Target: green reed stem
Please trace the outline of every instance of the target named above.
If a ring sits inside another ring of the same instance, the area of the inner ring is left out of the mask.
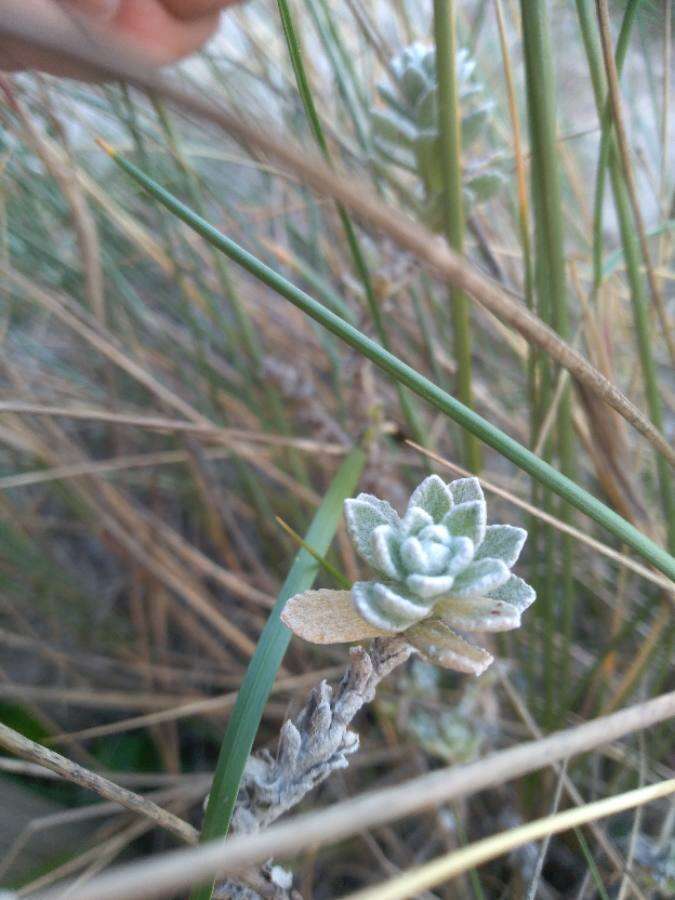
[[[358,81],[349,55],[346,51],[326,3],[313,0],[304,0],[325,51],[330,60],[341,97],[349,115],[360,146],[365,151],[369,151],[370,139],[363,113],[363,108],[359,94]]]
[[[117,164],[152,196],[211,244],[223,252],[254,276],[374,363],[395,381],[403,385],[465,428],[469,429],[475,436],[601,525],[669,577],[675,580],[675,558],[614,511],[569,478],[435,384],[283,277],[191,210],[183,203],[114,151],[108,151]]]
[[[441,154],[441,171],[444,197],[443,208],[445,235],[451,247],[459,253],[463,253],[465,224],[463,202],[461,156],[461,116],[457,80],[456,0],[434,0],[434,30],[438,92],[437,124]],[[452,316],[454,339],[454,352],[457,368],[457,395],[467,407],[472,407],[472,387],[471,330],[468,297],[461,291],[451,287],[449,293]],[[464,460],[470,471],[479,472],[481,467],[480,447],[474,435],[464,431]]]
[[[536,0],[521,0],[521,11],[527,84],[528,113],[532,155],[531,172],[536,235],[535,279],[540,313],[565,340],[569,338],[570,330],[565,279],[564,224],[558,163],[555,83],[547,5]],[[567,684],[574,603],[572,541],[568,534],[560,538],[562,570],[562,628],[563,638],[561,668],[557,675],[552,661],[554,621],[552,604],[555,591],[553,544],[557,535],[548,527],[544,532],[546,537],[546,601],[548,612],[545,631],[546,654],[545,661],[546,707],[551,711],[556,676],[561,684]],[[571,388],[569,382],[560,399],[557,415],[557,431],[558,453],[562,472],[570,478],[574,478],[574,441],[571,410]],[[545,410],[551,398],[552,375],[550,366],[546,360],[544,374],[545,384],[540,409]],[[565,521],[571,521],[571,509],[563,503],[558,515]],[[550,498],[544,497],[544,506],[548,507]]]

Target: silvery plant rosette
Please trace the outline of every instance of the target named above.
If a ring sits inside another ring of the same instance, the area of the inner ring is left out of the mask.
[[[494,659],[486,650],[468,641],[461,633],[506,631],[520,627],[522,613],[536,600],[532,587],[510,571],[517,561],[527,537],[525,529],[506,524],[486,525],[486,502],[478,479],[469,477],[446,484],[437,474],[427,477],[413,492],[404,515],[400,516],[389,503],[366,493],[345,501],[346,526],[356,551],[375,573],[373,579],[356,582],[350,590],[313,590],[291,597],[282,614],[282,620],[295,634],[316,644],[359,641],[375,637],[400,634],[425,657],[440,666],[480,675]]]

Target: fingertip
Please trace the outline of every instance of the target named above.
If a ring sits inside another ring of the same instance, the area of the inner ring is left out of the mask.
[[[194,21],[221,11],[222,9],[240,2],[240,0],[161,0],[162,6],[175,18],[181,21]]]
[[[140,4],[132,0],[122,0],[118,13],[113,22],[115,32],[121,37],[128,40],[142,52],[149,63],[158,66],[168,65],[198,50],[217,30],[220,14],[218,10],[193,21],[178,21],[164,6],[155,0]]]

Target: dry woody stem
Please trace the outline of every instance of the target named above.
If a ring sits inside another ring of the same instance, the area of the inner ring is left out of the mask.
[[[0,746],[31,762],[36,763],[56,773],[64,779],[92,791],[107,799],[115,802],[135,813],[144,816],[175,835],[183,842],[191,844],[197,843],[198,833],[191,825],[173,814],[163,809],[153,802],[83,767],[69,759],[27,738],[10,728],[0,723]]]
[[[307,793],[327,778],[331,773],[348,765],[348,757],[359,749],[359,737],[348,728],[355,716],[364,705],[372,701],[380,681],[409,658],[413,650],[403,637],[375,639],[368,650],[360,646],[352,649],[350,664],[335,690],[324,680],[312,692],[308,701],[296,718],[285,723],[281,730],[276,757],[265,751],[251,757],[245,771],[233,820],[233,829],[238,833],[252,833],[266,828],[288,810],[299,803]]]

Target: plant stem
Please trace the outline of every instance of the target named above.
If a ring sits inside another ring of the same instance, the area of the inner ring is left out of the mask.
[[[528,111],[532,155],[531,174],[534,203],[536,238],[535,280],[540,316],[551,324],[564,340],[568,340],[570,331],[565,280],[565,268],[563,216],[558,165],[554,76],[547,5],[536,0],[520,0],[527,82]],[[546,562],[544,607],[548,610],[545,626],[545,676],[547,709],[552,710],[556,668],[552,660],[554,623],[555,563],[553,556],[555,535],[549,527],[544,530],[546,546],[544,556]],[[574,600],[571,538],[566,535],[561,538],[560,548],[562,557],[562,626],[563,638],[560,683],[567,684]],[[574,478],[574,447],[571,411],[571,386],[567,384],[560,399],[557,417],[558,453],[562,472],[570,478]],[[552,373],[549,361],[542,359],[542,390],[539,399],[539,409],[544,412],[551,400]],[[571,509],[563,503],[558,514],[563,521],[570,522]],[[544,495],[544,507],[551,507],[551,497]],[[549,446],[544,455],[550,455],[553,449]]]
[[[461,124],[457,80],[456,0],[434,0],[434,29],[438,91],[437,127],[440,145],[441,170],[444,196],[443,208],[445,235],[451,247],[459,253],[463,252],[465,227],[463,203],[461,160]],[[454,340],[454,351],[457,367],[457,392],[460,400],[468,407],[472,407],[472,387],[471,332],[468,297],[461,291],[451,287],[449,294],[452,313]],[[481,467],[480,447],[474,435],[464,431],[464,455],[467,468],[478,474]]]

